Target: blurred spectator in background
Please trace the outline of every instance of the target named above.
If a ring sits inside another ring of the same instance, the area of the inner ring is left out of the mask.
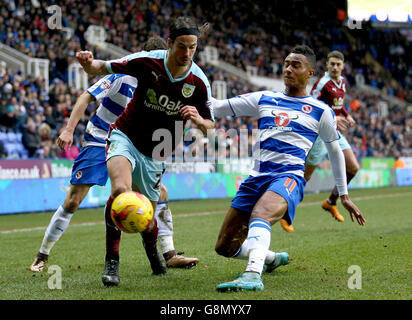
[[[33,120],[29,121],[28,120],[27,126],[23,132],[22,139],[23,146],[28,150],[29,154],[29,158],[31,158],[35,156],[37,150],[40,146],[41,141],[37,131],[36,125]]]
[[[42,123],[38,129],[38,133],[40,138],[40,143],[39,148],[38,148],[34,157],[39,158],[45,159],[49,158],[53,159],[57,159],[61,157],[61,152],[59,148],[56,144],[56,140],[52,138],[52,131],[50,127],[47,123]]]
[[[13,105],[9,105],[6,110],[7,110],[6,113],[5,113],[0,116],[0,125],[6,128],[7,129],[12,129],[12,130],[16,129],[16,124],[17,126],[18,120],[16,114],[15,109]]]
[[[395,157],[395,162],[393,166],[394,169],[403,168],[407,167],[406,166],[404,161],[398,156]]]
[[[8,154],[5,148],[2,139],[1,141],[2,132],[0,132],[0,159],[2,159],[7,158]]]

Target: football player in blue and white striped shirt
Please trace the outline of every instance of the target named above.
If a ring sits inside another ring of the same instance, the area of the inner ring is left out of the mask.
[[[42,244],[36,257],[29,270],[36,272],[42,272],[47,261],[52,248],[66,230],[74,213],[75,213],[93,185],[105,186],[109,177],[106,165],[105,149],[106,145],[106,139],[110,126],[125,109],[132,97],[137,85],[137,78],[121,74],[112,74],[104,77],[98,81],[80,96],[76,102],[67,125],[57,140],[58,146],[63,150],[72,146],[74,131],[90,102],[101,100],[99,107],[88,122],[83,140],[82,149],[74,162],[72,170],[71,185],[63,204],[55,212],[46,230]],[[155,215],[158,221],[159,233],[159,243],[164,255],[168,267],[176,267],[180,268],[194,266],[200,261],[196,258],[189,258],[176,254],[173,242],[173,227],[172,216],[168,204],[167,188],[161,184],[160,202],[156,209]],[[151,37],[144,46],[145,51],[168,48],[166,42],[159,37]],[[159,212],[162,212],[162,217],[159,217]]]
[[[258,118],[259,139],[254,154],[254,165],[249,176],[241,185],[227,213],[221,228],[216,245],[216,252],[220,255],[248,260],[248,264],[244,273],[233,281],[220,284],[215,288],[219,291],[263,290],[264,286],[260,276],[263,271],[270,272],[282,265],[287,264],[289,258],[286,252],[276,253],[269,250],[271,239],[271,225],[282,219],[286,219],[290,225],[294,219],[296,206],[303,200],[305,183],[304,174],[306,157],[318,135],[326,143],[337,187],[344,207],[348,210],[352,220],[355,217],[360,225],[366,223],[363,215],[348,197],[344,156],[339,146],[334,115],[329,106],[307,94],[306,89],[309,78],[314,75],[315,55],[312,49],[306,46],[296,46],[285,59],[283,72],[285,87],[284,92],[261,91],[225,100],[212,100],[211,104],[216,117],[231,116],[250,116]]]

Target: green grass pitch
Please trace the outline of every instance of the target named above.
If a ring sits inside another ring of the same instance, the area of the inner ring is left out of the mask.
[[[412,208],[412,187],[359,190],[351,190],[351,197],[362,211],[367,221],[366,226],[362,227],[352,221],[339,203],[339,207],[345,218],[345,222],[339,224],[320,208],[320,203],[328,194],[307,195],[298,208],[294,223],[295,233],[286,233],[277,223],[272,228],[271,249],[275,251],[287,251],[292,259],[291,263],[263,276],[265,291],[259,292],[219,293],[214,289],[217,284],[232,280],[238,273],[244,271],[246,261],[222,258],[214,252],[214,245],[225,213],[230,203],[230,199],[171,202],[175,229],[174,244],[178,251],[184,251],[185,255],[198,257],[201,262],[193,269],[169,269],[165,276],[153,276],[138,234],[123,234],[120,250],[120,286],[106,289],[100,280],[104,264],[105,240],[102,208],[77,211],[70,226],[51,252],[47,270],[40,274],[31,273],[28,268],[40,246],[45,229],[53,213],[37,213],[0,216],[0,300],[213,300],[341,300],[412,300]],[[61,271],[61,290],[53,282],[56,265]],[[358,268],[357,281],[352,281],[352,268]],[[354,283],[359,287],[351,288],[350,283]]]

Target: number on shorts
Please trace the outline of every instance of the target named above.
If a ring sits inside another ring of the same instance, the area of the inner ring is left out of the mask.
[[[156,190],[160,189],[160,187],[162,175],[161,173],[157,173],[156,176],[156,177],[158,180],[155,185],[154,188]]]

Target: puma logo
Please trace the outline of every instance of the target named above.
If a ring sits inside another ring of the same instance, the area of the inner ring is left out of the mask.
[[[157,82],[160,75],[158,75],[153,71],[152,70],[152,74],[156,79]]]

